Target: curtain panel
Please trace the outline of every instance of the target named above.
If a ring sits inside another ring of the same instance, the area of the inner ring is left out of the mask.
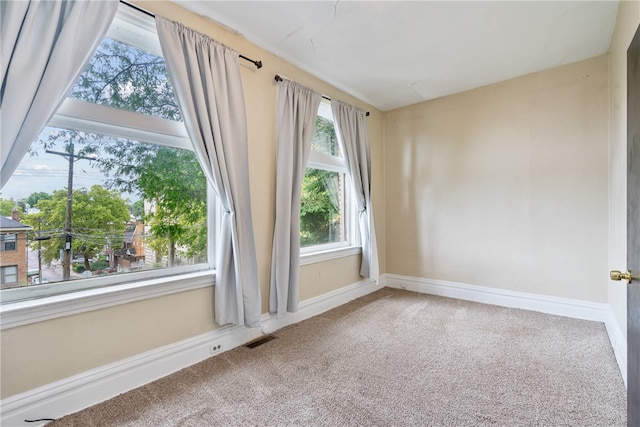
[[[255,327],[260,324],[261,310],[259,280],[251,210],[246,113],[238,53],[208,37],[180,24],[157,16],[156,23],[164,57],[187,130],[202,168],[219,197],[223,212],[216,263],[215,308],[215,321],[221,325],[230,323]]]
[[[38,135],[59,107],[94,54],[112,22],[118,7],[118,0],[92,1],[0,1],[0,68],[2,85],[0,92],[0,155],[1,159],[0,187],[5,185]]]
[[[277,85],[277,137],[276,160],[276,213],[272,254],[269,309],[271,313],[281,317],[286,312],[296,312],[298,308],[299,296],[300,219],[301,197],[301,188],[310,151],[317,113],[321,99],[321,94],[288,79],[282,79]]]
[[[371,169],[370,148],[366,118],[366,112],[337,100],[331,100],[331,107],[338,130],[337,135],[342,146],[347,164],[347,168],[355,190],[355,199],[358,212],[359,227],[362,249],[361,276],[377,280],[379,276],[379,265],[375,229],[371,199]]]

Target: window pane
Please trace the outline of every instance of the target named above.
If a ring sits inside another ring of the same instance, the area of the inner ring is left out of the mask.
[[[144,270],[153,270],[207,263],[207,183],[193,151],[99,135],[75,130],[47,127],[2,190],[4,197],[17,201],[22,208],[21,222],[34,227],[27,235],[28,253],[27,270],[38,269],[39,253],[42,267],[41,280],[36,280],[31,284],[61,282],[86,279],[92,280]],[[67,203],[71,183],[71,204]]]
[[[3,234],[5,235],[0,235],[0,251],[15,251],[16,249],[16,234]]]
[[[17,282],[18,281],[17,276],[17,267],[15,266],[11,266],[7,267],[3,267],[2,270],[2,284],[13,284]]]
[[[328,154],[333,156],[342,157],[342,154],[337,139],[333,122],[320,116],[317,116],[311,148],[311,150]]]
[[[322,244],[341,242],[345,241],[344,208],[344,174],[320,169],[307,168],[302,186],[301,207],[301,223],[300,232],[301,246],[304,247]]]
[[[160,57],[112,39],[105,38],[91,61],[77,82],[69,96],[72,98],[177,121],[182,120],[168,76],[164,60]]]

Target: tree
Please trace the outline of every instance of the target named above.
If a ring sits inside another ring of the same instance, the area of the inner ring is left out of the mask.
[[[300,230],[301,238],[301,247],[332,242],[335,231],[335,226],[340,222],[340,210],[337,202],[333,203],[331,191],[336,191],[338,186],[338,174],[320,169],[308,169],[306,171],[302,186],[301,201],[301,226]],[[337,199],[338,194],[333,194]]]
[[[148,242],[159,254],[167,256],[169,265],[175,265],[177,247],[185,248],[185,256],[200,258],[206,257],[207,190],[205,177],[193,152],[145,143],[137,143],[120,139],[102,137],[87,147],[87,152],[102,153],[95,165],[109,177],[106,186],[139,195],[153,205],[152,210],[142,215],[149,226],[152,237]],[[181,115],[174,96],[163,59],[112,40],[105,40],[89,65],[82,75],[71,96],[77,98],[177,121],[181,120]],[[139,203],[135,216],[140,216]]]
[[[338,200],[340,189],[339,174],[321,169],[307,168],[303,181],[301,193],[300,230],[301,247],[331,242],[333,239],[340,222],[340,208]],[[339,155],[339,148],[334,126],[332,122],[321,117],[317,117],[312,142],[312,150],[324,152],[331,155]]]
[[[144,200],[135,205],[135,216],[144,219],[152,235],[148,242],[159,253],[168,257],[169,265],[173,265],[179,248],[184,248],[185,256],[200,258],[206,257],[207,192],[205,178],[193,152],[151,144],[134,142],[117,138],[70,130],[62,130],[51,134],[47,141],[42,141],[45,147],[62,140],[81,148],[79,154],[84,155],[93,154],[97,160],[91,164],[107,175],[106,187],[134,194],[151,203],[154,207],[152,211],[144,212]],[[173,120],[181,120],[181,115],[170,84],[163,59],[113,40],[105,39],[70,94],[73,98]]]
[[[76,254],[82,254],[84,258],[84,265],[86,270],[90,270],[89,259],[95,257],[106,248],[121,248],[124,240],[125,223],[129,220],[129,213],[125,202],[117,191],[110,191],[98,185],[93,185],[89,191],[82,189],[75,191],[73,195],[72,251]],[[42,255],[45,262],[49,262],[60,257],[60,252],[64,247],[64,235],[63,230],[65,226],[67,189],[55,191],[50,199],[40,199],[35,206],[40,209],[40,213],[25,215],[24,222],[37,228],[39,223],[44,235],[51,236],[50,240],[42,241]]]
[[[40,191],[41,192],[34,192],[30,194],[27,198],[23,200],[23,202],[31,207],[35,207],[39,200],[50,200],[52,196],[48,193]]]
[[[103,146],[103,151],[109,155],[104,160],[99,162],[99,168],[109,175],[108,186],[124,191],[139,193],[144,199],[151,202],[152,208],[144,214],[145,223],[149,225],[153,237],[148,242],[160,255],[166,255],[170,266],[174,265],[177,255],[176,248],[183,247],[185,256],[206,260],[207,191],[206,179],[193,152],[156,145],[122,141]]]
[[[130,207],[130,214],[138,220],[143,221],[145,212],[144,211],[144,201],[145,200],[141,199],[133,203]]]
[[[177,121],[181,121],[181,114],[176,102],[163,58],[151,54],[111,39],[105,38],[99,47],[90,63],[84,71],[69,96],[78,99]]]
[[[7,200],[0,198],[0,215],[7,217],[11,217],[12,216],[12,212],[16,207],[18,205],[16,201],[12,199],[7,199]]]
[[[334,156],[340,156],[340,150],[333,122],[320,116],[317,116],[314,128],[314,132],[311,144],[311,150],[318,151]]]

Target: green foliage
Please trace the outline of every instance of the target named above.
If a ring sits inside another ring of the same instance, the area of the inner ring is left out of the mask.
[[[108,188],[139,195],[142,199],[131,206],[131,211],[136,218],[143,219],[150,228],[151,235],[146,243],[162,255],[169,255],[169,264],[173,265],[177,252],[182,248],[185,256],[206,259],[207,187],[203,173],[193,152],[145,143],[139,143],[72,130],[64,130],[53,133],[43,144],[47,149],[59,141],[65,141],[68,150],[75,145],[81,155],[93,154],[97,160],[91,164],[106,174]],[[137,112],[180,122],[181,116],[168,78],[164,59],[110,39],[105,39],[69,95],[73,98]],[[144,212],[144,199],[153,205],[152,211]],[[110,240],[111,247],[117,247]]]
[[[82,254],[85,259],[85,268],[88,268],[88,259],[94,257],[106,247],[117,248],[122,247],[125,224],[129,219],[129,214],[126,204],[121,198],[119,192],[108,190],[98,185],[93,185],[89,191],[82,189],[75,191],[73,195],[72,214],[72,249],[75,254]],[[40,199],[37,205],[42,212],[25,216],[24,222],[37,228],[39,219],[41,228],[52,238],[42,242],[42,253],[44,261],[48,263],[59,258],[60,251],[64,246],[64,229],[66,221],[66,212],[67,190],[56,190],[50,200]],[[32,245],[35,249],[37,245],[34,241]]]
[[[110,39],[105,38],[90,63],[81,76],[70,95],[73,98],[173,120],[180,121],[181,115],[175,99],[167,73],[165,62],[162,58]]]
[[[125,191],[139,194],[152,203],[152,210],[143,214],[152,236],[147,242],[156,252],[169,257],[169,264],[173,265],[177,255],[182,255],[200,260],[206,259],[207,221],[207,183],[194,152],[162,146],[124,141],[120,141],[102,146],[107,155],[99,163],[99,168],[109,176],[108,185]],[[176,248],[183,248],[184,254],[177,254]]]
[[[97,167],[109,177],[107,183],[108,187],[140,195],[143,199],[132,206],[134,217],[143,219],[150,227],[151,238],[146,242],[160,254],[169,256],[169,264],[173,266],[177,253],[177,248],[185,248],[185,256],[206,259],[207,189],[206,180],[193,152],[149,144],[118,140],[112,138],[93,145],[92,150],[102,152]],[[182,119],[172,90],[163,59],[115,41],[106,39],[102,44],[73,91],[73,97],[177,121]],[[144,212],[144,199],[154,204],[151,212]]]
[[[60,142],[64,143],[64,152],[84,156],[92,156],[97,154],[96,146],[97,142],[104,137],[87,132],[77,130],[63,129],[58,129],[50,132],[46,140],[39,140],[43,149],[53,149],[59,146]],[[32,147],[30,150],[30,155],[35,156],[39,155],[38,151]]]
[[[333,202],[331,198],[332,190],[337,189],[338,174],[324,170],[307,168],[303,182],[301,198],[300,235],[302,247],[333,242],[336,238],[340,221],[340,213],[338,204]]]
[[[132,204],[130,207],[130,213],[137,219],[142,221],[144,218],[144,200],[140,199]]]
[[[52,196],[48,193],[44,192],[33,192],[23,201],[31,207],[36,207],[39,200],[50,200]]]
[[[108,262],[104,260],[98,260],[91,263],[91,268],[90,266],[91,271],[95,271],[107,269],[109,266]]]
[[[73,268],[73,270],[77,273],[82,273],[86,270],[84,265],[75,265]]]
[[[333,242],[339,237],[340,217],[340,209],[338,199],[340,192],[339,173],[318,169],[307,168],[302,184],[301,197],[300,228],[300,241],[302,247]],[[339,149],[334,127],[332,122],[321,117],[317,117],[311,149],[333,155],[339,155]]]
[[[317,115],[311,146],[311,150],[321,152],[335,156],[341,156],[341,151],[338,142],[335,129],[333,122]]]
[[[5,199],[0,198],[0,215],[7,217],[11,217],[12,213],[12,212],[17,205],[16,201],[12,199],[5,200]]]

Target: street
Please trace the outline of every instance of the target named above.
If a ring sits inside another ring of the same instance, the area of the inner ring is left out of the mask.
[[[41,283],[48,283],[62,281],[63,276],[62,265],[60,260],[51,260],[53,261],[49,264],[42,262],[42,278]],[[38,270],[38,250],[31,250],[29,247],[28,252],[28,271]]]

